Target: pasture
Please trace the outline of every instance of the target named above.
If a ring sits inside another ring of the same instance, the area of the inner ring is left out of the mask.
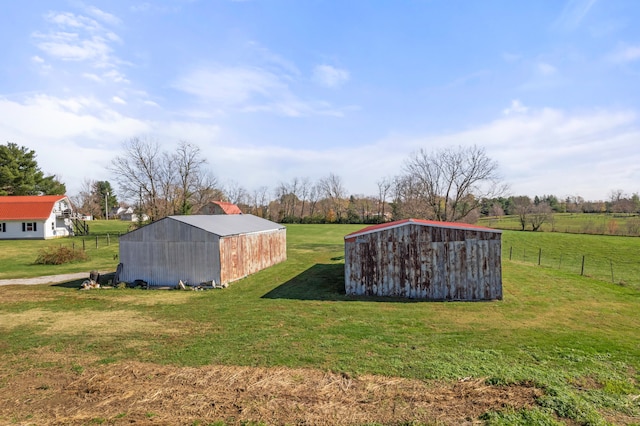
[[[56,285],[0,287],[0,422],[11,424],[124,424],[136,421],[157,424],[454,424],[483,422],[489,424],[640,424],[640,292],[637,287],[520,259],[508,260],[508,246],[526,243],[533,247],[545,244],[544,252],[569,247],[582,250],[605,244],[606,237],[542,240],[538,233],[503,233],[503,301],[469,303],[457,302],[442,303],[348,297],[343,292],[343,236],[358,229],[360,225],[288,225],[288,261],[232,284],[228,289],[197,292],[120,289],[77,291],[78,281]],[[8,274],[3,267],[37,251],[38,242],[0,242],[1,278],[57,273],[57,267],[35,267],[26,260]],[[87,263],[65,265],[64,273],[116,267],[117,244],[97,248]],[[640,239],[627,238],[625,250],[607,252],[617,264],[620,257],[639,256]],[[638,283],[639,274],[632,271],[628,281]]]
[[[637,214],[615,213],[554,213],[548,221],[541,226],[540,231],[547,232],[555,232],[579,234],[612,235],[629,236],[640,236],[640,218]],[[484,217],[479,220],[477,224],[490,227],[507,230],[521,230],[521,224],[518,215],[510,215],[506,216],[500,216]],[[531,226],[528,222],[524,230],[530,230]]]

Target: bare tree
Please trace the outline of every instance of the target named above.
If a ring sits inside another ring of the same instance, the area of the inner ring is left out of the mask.
[[[211,201],[222,200],[225,196],[222,190],[220,189],[217,177],[208,171],[204,171],[195,177],[195,190],[191,196],[192,212],[199,212],[203,207]]]
[[[395,176],[392,188],[393,194],[392,211],[394,220],[410,218],[432,219],[434,216],[431,208],[423,197],[422,183],[414,180],[408,175],[402,176]]]
[[[193,210],[197,211],[211,199],[220,199],[221,192],[217,187],[217,180],[204,166],[206,162],[197,146],[184,141],[180,142],[175,152],[162,152],[157,141],[147,139],[133,138],[124,143],[124,154],[115,158],[109,168],[115,175],[120,191],[125,199],[137,201],[137,208],[141,213],[148,214],[151,221],[173,214],[189,214]]]
[[[299,178],[295,177],[289,183],[281,182],[276,189],[275,195],[280,205],[280,220],[287,219],[287,221],[293,221],[296,217],[296,208],[299,200],[300,182]]]
[[[150,139],[142,139],[135,137],[124,143],[124,153],[113,160],[109,168],[114,174],[123,198],[128,199],[139,199],[140,208],[148,213],[150,220],[156,220],[161,217],[160,208],[161,170],[162,156],[158,142]]]
[[[229,202],[237,205],[246,202],[246,199],[248,195],[248,191],[237,182],[233,180],[228,182],[224,191]]]
[[[500,204],[498,203],[494,203],[491,207],[489,214],[491,216],[495,217],[504,216],[505,214],[504,210]]]
[[[267,195],[269,191],[268,186],[261,186],[253,191],[251,194],[251,199],[250,203],[252,208],[252,213],[257,216],[264,218],[268,217],[269,209],[269,204]]]
[[[550,206],[545,202],[540,202],[539,204],[530,206],[530,211],[528,219],[533,231],[538,231],[542,225],[546,222],[551,220],[553,216],[553,212]]]
[[[476,146],[453,149],[449,148],[432,152],[428,152],[423,149],[411,155],[405,163],[404,168],[406,176],[416,183],[415,188],[420,191],[420,195],[432,209],[435,220],[444,221],[461,221],[474,210],[480,207],[482,198],[493,198],[499,196],[507,189],[501,184],[497,173],[498,165],[486,155],[485,150]]]
[[[309,196],[311,188],[311,181],[306,177],[300,180],[299,189],[299,193],[301,204],[300,216],[301,220],[305,217],[305,205]]]
[[[76,209],[95,218],[100,216],[102,212],[102,206],[100,202],[102,200],[95,198],[95,188],[97,181],[86,178],[83,181],[81,185],[80,192],[71,199],[74,204]]]
[[[378,210],[377,213],[379,222],[386,222],[385,211],[385,207],[389,193],[392,187],[393,182],[391,178],[386,177],[377,181],[378,191],[378,198],[377,202],[378,206]]]
[[[189,214],[192,210],[193,206],[191,198],[196,192],[200,183],[203,172],[203,166],[208,162],[202,156],[200,149],[196,146],[185,141],[181,141],[176,152],[173,156],[174,162],[174,167],[176,168],[179,187],[178,199],[179,211],[182,214]]]
[[[313,219],[321,192],[320,188],[318,184],[314,184],[310,186],[308,195],[309,207],[309,215],[311,219]]]
[[[325,216],[330,216],[329,210],[331,210],[335,213],[337,222],[341,221],[345,210],[346,196],[346,191],[343,185],[342,178],[332,173],[326,177],[319,180],[318,185],[322,194],[327,200],[327,211]]]
[[[518,215],[521,228],[524,232],[526,226],[528,222],[528,215],[531,209],[532,205],[530,198],[526,196],[513,197],[514,214]]]

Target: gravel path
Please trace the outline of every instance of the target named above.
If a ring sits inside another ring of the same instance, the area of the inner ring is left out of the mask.
[[[7,285],[28,285],[47,284],[51,284],[71,281],[85,278],[89,279],[89,272],[82,272],[78,273],[72,273],[68,274],[52,275],[30,278],[6,279],[0,280],[0,286]],[[100,272],[101,276],[110,272]]]

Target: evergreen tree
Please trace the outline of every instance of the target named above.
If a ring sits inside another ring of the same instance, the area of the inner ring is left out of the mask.
[[[0,145],[0,195],[64,195],[66,191],[65,185],[58,180],[55,176],[44,176],[37,163],[35,151],[31,150],[23,146],[21,147],[14,143],[8,143],[5,145]]]

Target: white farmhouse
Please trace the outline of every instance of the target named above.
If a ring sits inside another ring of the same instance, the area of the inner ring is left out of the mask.
[[[73,235],[72,210],[70,201],[66,195],[52,195],[50,196],[0,196],[0,240],[11,239],[49,239]]]

